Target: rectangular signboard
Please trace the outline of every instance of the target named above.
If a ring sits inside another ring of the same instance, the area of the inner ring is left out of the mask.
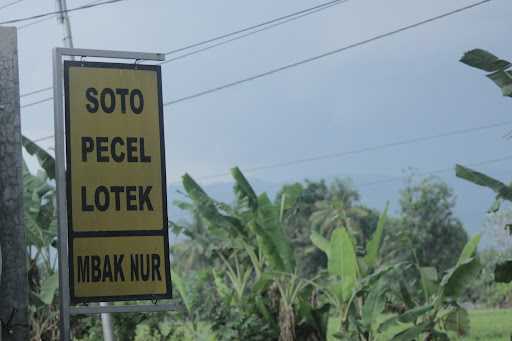
[[[169,261],[164,142],[160,66],[65,61],[64,71],[66,138],[67,192],[71,298],[73,302],[109,301],[135,299],[166,298],[171,296]],[[146,278],[143,271],[150,271],[152,275]],[[140,277],[130,277],[138,271]]]
[[[163,295],[167,293],[167,281],[169,269],[165,267],[165,239],[161,236],[133,236],[129,237],[90,237],[74,238],[72,247],[73,261],[74,292],[77,297],[93,297],[98,296],[98,292],[108,292],[113,293],[117,296],[121,295],[127,296],[143,295],[149,293]]]

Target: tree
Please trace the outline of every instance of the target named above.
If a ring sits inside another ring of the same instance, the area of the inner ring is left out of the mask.
[[[327,262],[325,255],[312,245],[309,237],[313,231],[318,231],[324,238],[329,238],[333,230],[339,226],[345,226],[351,230],[351,234],[356,237],[358,242],[356,246],[360,255],[364,252],[364,248],[369,236],[373,233],[379,217],[379,212],[368,208],[360,203],[360,198],[359,194],[348,180],[335,179],[329,185],[324,180],[299,182],[283,186],[276,198],[276,205],[283,201],[283,220],[287,234],[292,240],[301,274],[307,276],[316,274],[320,269],[325,269]]]
[[[455,198],[452,190],[443,182],[436,178],[431,177],[422,180],[418,183],[414,182],[413,178],[410,178],[406,187],[401,193],[400,203],[401,209],[401,221],[397,232],[403,234],[403,239],[408,240],[410,247],[421,266],[434,266],[440,274],[453,266],[456,262],[455,255],[459,254],[468,240],[467,235],[460,220],[454,216],[453,209],[455,205]],[[405,254],[410,253],[405,249]]]

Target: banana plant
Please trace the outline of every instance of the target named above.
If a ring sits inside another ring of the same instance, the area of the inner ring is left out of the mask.
[[[488,51],[481,49],[474,49],[466,52],[460,60],[463,63],[471,67],[479,69],[488,72],[487,77],[497,85],[501,89],[503,96],[512,97],[512,62],[498,57]],[[456,176],[480,186],[488,187],[496,193],[496,198],[489,211],[491,213],[498,211],[503,200],[512,201],[512,186],[504,183],[485,174],[460,165],[456,165]],[[512,259],[508,259],[498,264],[495,269],[495,281],[498,283],[507,283],[512,282]],[[512,237],[512,224],[508,224],[504,227]],[[509,138],[512,136],[510,131],[506,136]]]
[[[408,325],[405,329],[393,336],[392,341],[406,341],[415,340],[424,334],[427,340],[449,340],[448,332],[456,332],[460,337],[469,333],[469,323],[468,312],[456,302],[466,287],[481,270],[481,265],[476,252],[481,237],[477,235],[468,242],[461,253],[455,266],[446,272],[441,280],[434,280],[438,275],[432,273],[435,269],[420,271],[420,276],[427,301],[422,305],[407,304],[409,309],[402,313],[394,315],[380,324],[378,328],[378,332],[384,332],[391,326],[402,323]],[[404,297],[408,295],[406,291]],[[426,285],[427,281],[431,283]]]
[[[30,306],[31,334],[33,339],[40,339],[44,333],[53,339],[58,336],[58,310],[55,305],[58,291],[58,280],[56,250],[57,229],[56,218],[56,195],[54,182],[55,176],[55,160],[48,152],[22,135],[22,145],[27,153],[36,157],[41,168],[35,174],[31,173],[26,164],[22,163],[22,171],[24,186],[24,217],[26,232],[27,251],[29,267],[28,275],[30,290]]]
[[[296,275],[296,267],[294,251],[291,243],[284,230],[282,221],[284,202],[279,205],[273,203],[265,192],[258,196],[239,168],[232,168],[231,173],[235,181],[234,190],[237,200],[235,210],[210,198],[198,184],[187,173],[183,178],[184,187],[191,200],[208,224],[208,232],[223,233],[229,237],[230,247],[227,254],[218,254],[225,269],[226,276],[221,276],[216,270],[212,273],[218,294],[227,301],[250,301],[257,307],[257,312],[268,320],[270,324],[276,324],[270,313],[268,305],[263,300],[263,295],[274,295],[277,301],[278,327],[281,341],[294,340],[297,322],[307,320],[297,315],[301,312],[299,306],[310,283]],[[245,293],[249,298],[242,298]],[[252,267],[247,269],[247,263]],[[246,289],[252,285],[252,290]]]
[[[367,244],[364,257],[358,257],[355,250],[356,244],[354,239],[346,228],[338,227],[332,233],[330,241],[326,239],[319,233],[314,231],[311,236],[312,243],[327,255],[328,263],[327,270],[329,277],[321,289],[330,305],[327,340],[348,339],[355,337],[371,340],[377,336],[377,326],[375,321],[385,308],[385,295],[388,289],[380,280],[384,274],[396,268],[396,265],[392,266],[378,267],[380,247],[382,240],[388,207],[386,207],[380,217],[375,231]]]
[[[22,165],[22,170],[24,185],[24,217],[27,234],[27,254],[29,255],[31,287],[34,294],[43,304],[50,305],[54,300],[58,287],[58,277],[56,269],[56,259],[55,255],[57,234],[56,213],[56,196],[55,187],[51,182],[55,177],[55,160],[49,153],[27,138],[22,136],[22,145],[29,154],[36,156],[42,169],[35,174],[30,172],[24,161]]]

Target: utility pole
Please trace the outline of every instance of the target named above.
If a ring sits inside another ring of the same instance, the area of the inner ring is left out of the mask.
[[[28,279],[26,265],[27,261],[23,212],[22,152],[20,118],[17,36],[16,27],[0,27],[0,243],[2,255],[2,268],[0,282],[0,297],[1,341],[22,341],[29,340],[28,307]]]
[[[64,47],[70,48],[74,48],[71,27],[71,22],[70,24],[69,16],[67,10],[67,4],[66,0],[56,0],[57,2],[57,7],[59,12],[58,19],[59,23],[64,26],[64,34],[63,41]]]

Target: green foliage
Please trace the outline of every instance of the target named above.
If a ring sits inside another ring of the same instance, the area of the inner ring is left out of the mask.
[[[242,200],[247,200],[247,205],[253,212],[257,211],[258,207],[258,199],[253,189],[247,180],[238,167],[236,167],[231,170],[232,175],[235,180],[234,192],[238,195],[239,200],[244,201]]]
[[[331,238],[328,256],[328,268],[329,274],[337,279],[333,284],[333,291],[340,302],[347,302],[351,296],[356,284],[357,279],[359,276],[359,270],[354,247],[346,229],[338,228],[333,233]]]
[[[193,312],[191,298],[188,292],[187,287],[184,281],[181,276],[177,273],[173,271],[171,271],[171,277],[173,281],[174,288],[177,290],[186,309],[188,314],[192,316]]]
[[[196,183],[194,179],[187,174],[183,175],[183,185],[189,196],[196,206],[201,215],[215,227],[225,229],[233,237],[246,234],[247,232],[243,227],[240,221],[234,217],[223,214],[220,212],[215,201],[208,196],[200,186]]]
[[[508,61],[500,59],[491,53],[481,49],[475,49],[465,53],[460,61],[465,64],[491,73],[486,76],[490,79],[501,89],[504,96],[512,97],[512,73],[506,70],[512,66],[512,64]]]
[[[55,161],[53,157],[44,149],[40,147],[25,136],[22,136],[22,144],[26,151],[31,155],[36,156],[42,168],[50,179],[55,179]]]
[[[385,294],[389,289],[385,283],[381,281],[370,289],[365,301],[362,307],[361,316],[361,324],[364,329],[372,331],[378,330],[377,326],[378,320],[385,308],[386,300]]]
[[[396,340],[426,334],[439,339],[444,335],[442,329],[455,329],[460,333],[467,331],[465,314],[455,303],[464,286],[474,275],[478,260],[475,253],[477,240],[468,244],[454,267],[440,281],[437,270],[424,263],[415,262],[428,302],[419,303],[402,282],[396,296],[393,290],[392,275],[405,273],[411,267],[397,258],[384,258],[383,245],[393,234],[388,230],[397,224],[397,219],[387,216],[387,206],[382,214],[358,204],[358,195],[346,182],[335,182],[329,187],[323,182],[309,182],[285,186],[273,203],[265,193],[258,195],[238,167],[232,170],[236,200],[232,206],[214,200],[187,174],[183,176],[183,184],[189,200],[175,203],[191,213],[192,221],[171,224],[174,231],[189,238],[173,246],[174,267],[172,273],[174,291],[183,308],[172,314],[165,313],[142,316],[131,314],[114,316],[116,336],[123,340],[297,340],[354,339],[375,340],[397,325],[411,324],[406,331],[395,333]],[[29,218],[30,245],[36,249],[34,296],[39,304],[33,315],[45,323],[42,317],[51,316],[50,323],[59,319],[55,311],[57,274],[49,256],[55,241],[55,191],[46,173],[31,175],[25,167],[27,214]],[[409,210],[430,223],[433,216],[435,224],[446,223],[433,215],[451,212],[448,191],[420,191],[420,201],[409,201]],[[76,339],[90,341],[101,337],[101,325],[92,317],[73,319]],[[382,315],[388,312],[390,297],[403,301],[404,310],[382,321]],[[401,224],[402,228],[415,221],[406,215]],[[425,241],[418,238],[413,245],[418,249]],[[40,158],[48,169],[49,161],[40,152]],[[448,225],[458,226],[448,213]],[[47,314],[47,303],[54,314]]]
[[[459,336],[463,336],[470,333],[470,323],[469,316],[468,312],[464,309],[460,308],[456,308],[449,313],[444,319],[444,326],[447,331],[454,331]]]
[[[463,300],[482,307],[497,308],[501,308],[509,306],[512,304],[512,283],[495,283],[495,269],[497,265],[505,261],[512,255],[512,250],[504,251],[488,250],[484,250],[478,253],[482,267],[482,271],[480,275],[468,285],[464,293]]]
[[[512,260],[508,260],[497,264],[495,268],[495,281],[498,283],[508,283],[512,282]]]
[[[431,289],[424,286],[427,303],[422,306],[418,306],[398,315],[393,316],[385,321],[379,326],[379,330],[383,332],[398,322],[405,323],[412,323],[412,326],[394,335],[393,340],[407,340],[418,336],[424,333],[429,338],[448,339],[443,331],[456,331],[460,336],[469,333],[469,324],[467,320],[467,314],[466,310],[460,307],[457,302],[466,286],[470,283],[481,270],[480,262],[476,254],[477,247],[481,237],[477,235],[468,242],[463,249],[460,254],[456,265],[445,274],[437,286],[437,291],[432,294]],[[430,281],[435,283],[436,274],[430,270],[424,271],[424,277]]]
[[[512,73],[506,70],[512,66],[512,64],[508,61],[500,59],[491,53],[481,49],[474,49],[464,54],[460,61],[466,64],[492,73],[487,75],[498,87],[500,87],[504,96],[512,97]],[[500,208],[502,200],[512,201],[512,187],[505,184],[487,175],[465,167],[460,165],[456,165],[456,175],[459,177],[478,185],[490,188],[497,194],[496,199],[491,207],[490,212],[497,212]],[[496,282],[506,283],[512,281],[512,260],[497,264],[494,272]],[[508,223],[504,226],[508,233],[512,236],[512,225]]]
[[[464,54],[460,61],[465,64],[475,68],[481,69],[488,72],[492,72],[500,70],[505,69],[511,66],[511,63],[505,60],[500,59],[491,53],[485,50],[481,49],[474,49],[469,51]]]
[[[386,222],[388,209],[389,207],[389,203],[387,203],[385,208],[383,212],[380,216],[376,229],[373,235],[369,241],[367,245],[367,252],[364,258],[367,266],[371,267],[375,267],[377,263],[380,248],[383,237],[384,227]]]
[[[489,188],[494,191],[497,195],[496,200],[493,204],[489,210],[489,212],[495,212],[499,210],[501,201],[504,200],[512,201],[512,188],[497,180],[487,175],[463,166],[461,165],[456,165],[456,176],[464,179],[477,185]]]
[[[443,296],[450,297],[457,297],[461,295],[466,287],[470,282],[481,270],[481,265],[479,259],[476,255],[477,247],[481,237],[477,235],[465,246],[455,266],[447,272],[440,283]]]
[[[315,231],[312,231],[311,238],[312,243],[329,257],[330,248],[330,244],[328,240],[327,240],[319,233]]]
[[[362,258],[358,258],[355,249],[356,242],[346,228],[338,228],[333,231],[329,242],[318,233],[314,231],[311,236],[312,242],[320,248],[326,255],[328,259],[328,272],[329,276],[326,281],[321,287],[327,301],[331,307],[327,325],[327,340],[342,339],[349,339],[355,337],[371,339],[379,335],[377,319],[385,309],[386,303],[386,294],[390,288],[381,279],[385,274],[398,267],[393,265],[382,268],[376,268],[377,258],[380,253],[380,248],[387,211],[387,207],[380,218],[374,233],[369,242]],[[363,265],[365,270],[361,272],[360,265]]]
[[[294,253],[282,227],[279,217],[278,207],[272,204],[265,192],[259,196],[258,200],[259,204],[259,208],[256,214],[256,219],[249,222],[249,226],[256,235],[259,246],[265,257],[269,262],[273,270],[277,271],[294,272],[295,268],[295,264]]]
[[[454,216],[453,209],[455,205],[455,198],[452,191],[446,184],[435,178],[427,178],[416,183],[412,177],[405,189],[401,191],[400,205],[401,209],[401,220],[392,232],[387,240],[386,252],[393,252],[395,261],[408,261],[422,267],[435,267],[438,273],[442,273],[455,265],[456,260],[453,255],[461,252],[468,238],[461,222]],[[414,277],[409,279],[414,281]]]
[[[59,284],[58,279],[59,281],[58,273],[55,273],[45,278],[41,285],[39,294],[38,296],[43,303],[49,305],[53,303],[54,299],[55,296],[59,286]]]
[[[22,164],[22,170],[24,189],[23,195],[24,203],[24,219],[26,230],[26,238],[28,261],[28,276],[30,292],[29,299],[30,306],[29,310],[31,325],[31,335],[33,339],[44,340],[55,340],[58,336],[58,323],[59,319],[57,305],[58,274],[55,253],[57,252],[56,245],[57,234],[56,213],[56,203],[55,188],[51,181],[55,175],[55,162],[53,157],[26,137],[22,137],[22,145],[29,154],[36,156],[42,169],[35,174],[31,173],[25,163]]]

